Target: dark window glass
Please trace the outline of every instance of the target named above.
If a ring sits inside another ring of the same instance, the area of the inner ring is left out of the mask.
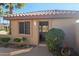
[[[30,34],[30,22],[25,22],[25,34]]]
[[[19,32],[20,34],[24,34],[24,22],[19,22]]]
[[[30,34],[30,22],[19,22],[19,33],[22,34]]]

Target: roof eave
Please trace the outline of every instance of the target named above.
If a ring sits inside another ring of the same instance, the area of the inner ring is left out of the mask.
[[[11,17],[5,17],[4,15],[4,19],[8,20],[17,19],[52,19],[65,18],[79,18],[79,15],[78,14],[72,15],[67,14],[65,15],[62,14],[58,15],[43,15],[37,16],[39,15],[35,16],[11,16],[13,17],[9,16]]]

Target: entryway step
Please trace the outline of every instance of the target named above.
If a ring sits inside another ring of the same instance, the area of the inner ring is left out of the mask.
[[[46,44],[39,44],[39,46],[46,46]]]

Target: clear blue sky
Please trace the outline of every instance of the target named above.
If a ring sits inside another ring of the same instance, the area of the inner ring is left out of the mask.
[[[18,13],[25,12],[36,11],[41,10],[45,10],[50,9],[48,10],[53,9],[60,9],[64,10],[62,9],[69,10],[79,10],[79,4],[75,3],[26,3],[24,7],[23,8],[19,10],[15,9],[14,12]]]

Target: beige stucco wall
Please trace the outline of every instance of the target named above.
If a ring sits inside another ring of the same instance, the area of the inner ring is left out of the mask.
[[[19,37],[26,37],[31,39],[29,40],[31,44],[38,45],[39,41],[39,30],[38,25],[39,27],[39,21],[48,21],[48,19],[46,20],[47,19],[42,20],[44,19],[34,19],[30,20],[11,20],[11,30],[12,34],[10,35],[14,38]],[[27,21],[25,22],[30,21],[30,34],[29,35],[25,34],[27,35],[23,34],[19,34],[19,30],[18,32],[19,28],[18,25],[19,27],[18,23],[20,22],[24,22]],[[50,24],[50,26],[51,26],[51,25]]]
[[[52,22],[52,28],[58,28],[62,29],[65,33],[65,40],[63,41],[68,42],[69,46],[74,47],[75,47],[75,42],[76,42],[75,38],[76,40],[75,29],[75,19],[53,19]]]
[[[19,37],[20,38],[24,37],[29,38],[29,42],[31,43],[32,35],[32,22],[29,20],[11,20],[11,34],[12,38],[15,38]],[[19,34],[19,24],[17,23],[22,22],[26,22],[29,21],[30,23],[30,34],[25,34],[27,35],[23,34]]]
[[[76,40],[75,30],[76,32],[75,28],[76,24],[75,26],[75,19],[34,19],[30,20],[12,20],[11,23],[11,29],[12,35],[11,33],[12,37],[26,37],[30,38],[30,43],[37,45],[38,45],[39,41],[39,28],[38,30],[39,21],[48,21],[49,23],[48,27],[49,25],[49,29],[54,28],[58,28],[62,29],[65,33],[65,41],[67,41],[70,46],[75,47],[75,42],[76,42],[75,38]],[[30,21],[30,35],[20,34],[19,35],[18,29],[19,31],[18,27],[19,29],[18,24],[18,22],[24,22],[25,21]]]
[[[79,52],[79,23],[76,23],[76,44],[78,52]]]
[[[38,37],[38,25],[39,25],[37,20],[32,20],[32,27],[33,25],[32,32],[32,41],[31,42],[36,45],[38,45],[39,40]]]

